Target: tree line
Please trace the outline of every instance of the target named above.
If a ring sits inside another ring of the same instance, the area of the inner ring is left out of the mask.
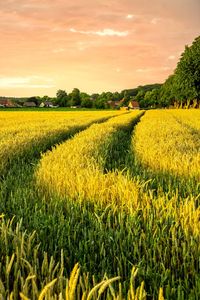
[[[113,92],[115,93],[109,92],[95,93],[90,95],[84,92],[80,92],[78,88],[74,88],[72,92],[68,94],[65,90],[58,90],[56,96],[55,103],[60,106],[69,107],[77,107],[77,106],[89,108],[93,108],[102,109],[109,108],[116,104],[116,108],[119,108],[121,106],[127,106],[130,101],[133,100],[141,89],[145,91],[153,90],[151,89],[153,88],[157,88],[162,85],[160,84],[152,84],[154,85],[150,85],[140,86],[134,89],[127,89],[120,92]]]

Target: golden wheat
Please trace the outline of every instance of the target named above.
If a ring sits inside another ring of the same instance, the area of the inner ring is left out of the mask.
[[[9,161],[23,155],[25,149],[31,150],[33,145],[36,149],[43,140],[47,142],[54,137],[65,134],[72,134],[78,130],[78,129],[85,128],[92,123],[100,121],[117,114],[120,112],[107,111],[109,112],[38,112],[16,112],[12,113],[8,112],[0,112],[0,173],[2,173],[5,169]]]
[[[149,111],[143,116],[141,122],[136,127],[135,134],[133,140],[133,148],[140,162],[157,172],[171,173],[175,175],[180,175],[186,177],[195,177],[200,180],[200,138],[199,134],[195,134],[192,130],[178,121],[175,117],[180,118],[182,112],[177,112],[173,110],[173,114],[170,110],[166,111]],[[198,111],[193,119],[193,123],[198,124],[199,122],[200,112]],[[189,120],[185,114],[184,116],[184,120]]]
[[[105,204],[113,203],[123,205],[129,204],[129,209],[138,202],[138,188],[135,182],[126,177],[120,172],[112,172],[104,173],[104,165],[105,159],[108,154],[105,151],[114,134],[121,128],[131,127],[132,123],[137,119],[141,112],[135,112],[126,114],[113,118],[102,124],[97,124],[93,125],[88,129],[76,135],[73,139],[66,142],[47,153],[43,155],[36,173],[36,177],[37,183],[45,193],[56,194],[63,197],[70,197],[71,199],[88,200]]]

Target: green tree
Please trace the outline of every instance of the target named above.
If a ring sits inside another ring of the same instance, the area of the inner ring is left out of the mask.
[[[114,101],[119,101],[123,98],[121,98],[121,94],[118,92],[114,92],[113,95],[113,97],[112,97]]]
[[[92,108],[93,104],[92,100],[88,97],[87,98],[83,98],[81,101],[81,107],[90,108]]]
[[[66,107],[68,104],[68,98],[67,94],[65,90],[58,90],[56,94],[56,104],[57,104],[62,107]]]
[[[200,36],[194,40],[191,46],[186,46],[184,52],[183,52],[175,70],[174,74],[170,76],[165,82],[161,90],[161,105],[166,106],[172,104],[177,107],[189,107],[192,103],[193,107],[197,107],[200,100]]]
[[[196,98],[200,99],[200,36],[194,40],[194,41],[190,47],[188,46],[185,47],[185,51],[183,53],[175,71],[176,80],[175,83],[175,88],[177,92],[177,97],[181,97],[181,100],[187,99],[185,100],[192,100]]]
[[[70,94],[69,95],[69,102],[71,106],[77,106],[81,105],[81,103],[80,90],[78,88],[74,88]]]
[[[126,105],[127,106],[131,99],[131,97],[128,91],[125,91],[124,94],[123,101],[124,99],[123,104],[124,105]]]
[[[145,94],[145,93],[144,89],[139,89],[137,95],[135,96],[135,100],[139,102],[139,103],[144,100]]]
[[[93,93],[91,96],[91,100],[96,101],[94,100],[98,99],[99,95],[98,93]]]
[[[90,98],[90,95],[84,92],[81,92],[80,95],[81,101],[86,98]]]
[[[152,96],[152,91],[147,91],[145,94],[144,99],[145,103],[145,107],[153,107]]]
[[[81,107],[90,108],[92,108],[93,104],[92,100],[91,99],[90,95],[84,92],[81,92],[80,95],[81,103]]]
[[[103,109],[108,108],[108,105],[106,100],[104,99],[106,98],[102,98],[100,97],[94,101],[94,107],[98,109]]]

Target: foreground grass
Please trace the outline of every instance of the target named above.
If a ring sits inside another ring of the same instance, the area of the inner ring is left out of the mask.
[[[84,290],[90,290],[96,283],[101,281],[106,272],[108,277],[120,276],[122,295],[128,294],[129,280],[133,266],[138,268],[137,276],[133,279],[137,288],[144,280],[147,299],[157,299],[160,287],[164,288],[165,299],[198,299],[199,295],[199,246],[198,239],[186,237],[180,225],[174,228],[173,221],[169,217],[164,221],[158,218],[152,213],[147,220],[140,211],[133,217],[108,205],[104,210],[95,205],[75,203],[69,200],[65,203],[59,199],[41,199],[33,187],[32,178],[36,161],[32,161],[32,165],[23,164],[20,172],[17,165],[11,170],[7,180],[6,188],[1,190],[1,211],[7,212],[1,225],[1,235],[2,234],[0,251],[1,259],[1,279],[5,286],[6,293],[21,292],[35,300],[46,284],[57,278],[57,283],[52,289],[49,297],[64,292],[66,285],[66,278],[70,276],[70,272],[75,264],[79,262],[82,270],[80,280],[81,288],[77,289],[77,295],[81,296]],[[5,227],[6,219],[13,215],[17,216],[13,220],[11,226],[8,222],[6,232]],[[12,267],[7,278],[5,269],[6,265]],[[119,286],[114,285],[116,294],[121,291]],[[105,299],[114,299],[109,291]],[[32,289],[35,280],[37,289]],[[13,253],[15,253],[12,264],[10,264]],[[90,271],[90,276],[82,274]],[[36,276],[34,281],[30,276]],[[9,189],[10,193],[6,194]]]

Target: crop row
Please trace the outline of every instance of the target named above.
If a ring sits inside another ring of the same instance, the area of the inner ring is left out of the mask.
[[[38,154],[42,150],[44,151],[48,144],[50,145],[63,139],[85,128],[95,122],[103,121],[117,113],[113,112],[106,112],[102,113],[96,112],[72,113],[74,112],[62,113],[53,113],[45,112],[41,113],[25,112],[27,113],[19,112],[20,113],[3,112],[0,116],[0,172],[2,175],[9,163],[21,156],[21,157],[28,153],[29,156]]]
[[[171,110],[170,112],[180,123],[181,121],[183,125],[189,126],[189,129],[194,132],[196,130],[200,130],[200,116],[199,110],[198,110],[192,109],[194,110]]]
[[[193,112],[188,112],[188,114],[183,114],[177,111],[173,112],[165,111],[148,111],[137,126],[133,143],[134,150],[140,162],[157,172],[163,172],[171,174],[178,175],[188,178],[194,177],[199,180],[200,178],[200,141],[199,132],[195,132],[188,126],[185,124],[190,124],[196,128],[200,128],[200,119],[198,118],[199,114],[193,115]]]
[[[135,112],[109,119],[107,122],[100,124],[95,124],[86,130],[78,134],[72,139],[56,147],[51,151],[43,155],[36,173],[37,183],[45,193],[55,194],[61,197],[68,197],[77,201],[87,200],[97,202],[101,205],[105,205],[113,203],[123,206],[128,205],[130,209],[131,204],[136,203],[138,198],[138,189],[136,184],[118,172],[107,172],[104,169],[106,158],[109,154],[109,145],[112,141],[112,137],[120,130],[129,130],[141,115],[141,112]]]

